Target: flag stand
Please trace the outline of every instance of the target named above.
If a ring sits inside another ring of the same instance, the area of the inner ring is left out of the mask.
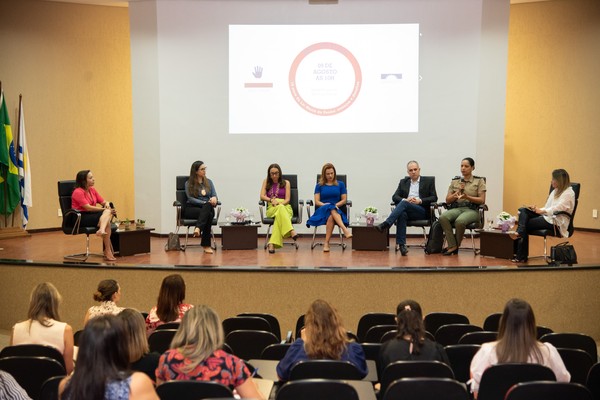
[[[7,227],[5,228],[0,228],[0,240],[5,239],[7,239],[19,237],[27,237],[32,235],[21,227]]]

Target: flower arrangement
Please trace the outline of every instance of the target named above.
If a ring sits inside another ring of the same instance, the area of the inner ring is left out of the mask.
[[[136,229],[144,229],[145,227],[145,220],[139,219],[137,219],[136,222]]]
[[[496,218],[497,223],[497,227],[501,229],[504,233],[513,229],[516,223],[516,218],[510,214],[504,211],[502,211]]]
[[[375,220],[379,219],[378,218],[378,211],[377,207],[369,206],[364,209],[362,213],[366,220],[366,224],[370,226],[374,224]]]
[[[246,218],[250,215],[248,209],[241,207],[237,207],[239,208],[232,209],[230,213],[230,215],[234,218],[236,222],[241,223],[239,222],[244,222]]]

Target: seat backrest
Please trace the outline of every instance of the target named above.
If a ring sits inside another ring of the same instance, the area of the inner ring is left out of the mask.
[[[586,385],[593,395],[594,400],[600,400],[600,363],[595,363],[591,368],[588,374]]]
[[[313,379],[337,379],[360,380],[362,379],[360,372],[352,363],[348,361],[319,359],[319,360],[298,361],[290,370],[290,380]]]
[[[76,215],[72,213],[66,214],[72,207],[72,194],[76,186],[75,180],[66,180],[64,181],[58,181],[58,192],[60,209],[63,216],[62,227],[63,232],[67,234],[71,234],[75,225],[76,219]]]
[[[398,333],[397,329],[393,329],[395,330],[390,330],[386,332],[381,336],[380,343],[384,343],[396,337]],[[433,337],[427,337],[427,334],[426,337],[433,341],[434,341]]]
[[[308,399],[315,400],[329,400],[333,399],[340,400],[360,400],[356,391],[352,386],[345,382],[337,380],[311,379],[298,381],[291,381],[284,384],[278,391],[276,396],[276,400],[304,400]]]
[[[175,330],[179,329],[180,325],[180,322],[169,322],[157,326],[155,329],[156,330],[174,329]]]
[[[249,330],[264,331],[271,332],[271,326],[267,320],[261,317],[253,316],[238,316],[224,319],[222,322],[225,337],[232,332],[236,330]]]
[[[362,341],[368,343],[382,343],[382,338],[387,332],[397,330],[397,325],[392,325],[386,324],[388,325],[376,325],[371,327],[366,333]]]
[[[571,237],[574,231],[574,220],[576,212],[578,205],[579,195],[580,193],[581,183],[571,182],[570,184],[573,191],[574,191],[575,197],[575,201],[573,210],[571,214],[571,218],[569,219],[568,232],[568,236]],[[555,189],[550,184],[549,194]]]
[[[435,335],[435,340],[443,346],[458,344],[461,337],[465,334],[469,332],[482,331],[482,328],[478,326],[470,324],[449,324],[441,326],[436,332]]]
[[[64,358],[62,354],[59,350],[52,346],[37,344],[20,344],[22,345],[5,346],[0,352],[0,358],[15,356],[23,356],[46,357],[56,360],[65,368]]]
[[[410,400],[435,400],[439,399],[450,400],[469,400],[469,395],[463,385],[453,379],[445,378],[404,378],[395,381],[389,386],[383,396],[383,400],[393,400],[397,399]]]
[[[46,357],[17,356],[0,358],[0,369],[10,374],[28,394],[32,399],[38,399],[44,382],[50,378],[56,376],[62,376],[66,375],[65,368],[56,360]]]
[[[210,381],[189,381],[180,380],[176,381],[169,381],[157,386],[156,391],[161,400],[194,400],[219,397],[233,397],[232,391],[227,387],[219,383]]]
[[[395,325],[395,315],[391,313],[374,313],[366,313],[361,317],[358,323],[357,330],[357,334],[359,341],[364,342],[367,331],[372,327],[378,325]]]
[[[305,315],[303,314],[299,316],[296,322],[294,333],[295,335],[295,339],[297,339],[301,337],[301,331],[304,327],[305,323],[304,325]]]
[[[267,331],[245,330],[236,330],[231,332],[226,336],[225,341],[231,348],[233,352],[233,354],[244,360],[259,359],[263,351],[267,346],[278,343],[280,342],[275,335]]]
[[[508,363],[506,364],[499,364],[491,366],[484,371],[479,385],[478,400],[503,400],[508,390],[517,383],[535,381],[556,381],[555,374],[551,369],[540,364],[514,363]]]
[[[554,333],[554,332],[551,328],[543,326],[536,326],[537,338],[538,340],[545,335],[550,333]]]
[[[397,361],[392,363],[391,363],[385,367],[380,378],[381,388],[381,393],[386,393],[387,388],[395,381],[402,378],[418,378],[422,377],[433,378],[445,378],[454,379],[454,375],[452,369],[447,365],[438,361]]]
[[[246,312],[238,314],[238,316],[250,316],[259,317],[265,319],[269,324],[271,328],[270,331],[281,341],[281,330],[280,325],[278,319],[274,315],[266,313],[256,313]]]
[[[61,381],[66,376],[58,375],[60,376],[55,376],[48,379],[43,383],[40,392],[39,400],[59,400],[59,395],[58,393],[59,389],[59,385]]]
[[[181,205],[183,210],[186,206],[187,202],[187,196],[185,192],[185,184],[189,178],[189,176],[176,176],[176,201],[178,201]]]
[[[499,323],[502,316],[502,313],[494,313],[489,315],[488,315],[484,321],[483,327],[484,331],[495,331],[497,332],[499,328]]]
[[[455,375],[455,379],[465,384],[470,378],[470,368],[471,362],[474,356],[482,346],[474,344],[459,344],[457,345],[451,345],[444,348],[450,362],[450,365]]]
[[[588,353],[593,360],[598,360],[597,347],[594,338],[585,334],[575,333],[549,333],[544,335],[540,339],[541,342],[548,342],[558,348],[569,348],[582,350]]]
[[[170,348],[170,344],[177,331],[176,329],[163,329],[161,330],[155,330],[148,338],[149,348],[151,352],[156,352],[161,354]]]
[[[564,348],[557,348],[558,351],[565,366],[571,375],[571,380],[569,381],[586,385],[588,374],[594,363],[594,362],[588,353],[580,349]]]
[[[443,325],[452,324],[469,324],[469,319],[464,315],[456,313],[444,312],[433,312],[426,315],[424,319],[425,329],[435,335],[437,329]]]
[[[278,343],[267,346],[261,353],[260,359],[271,360],[280,360],[284,358],[287,352],[291,345],[290,343]]]
[[[289,203],[292,208],[294,217],[299,215],[299,196],[298,183],[298,179],[296,174],[283,174],[282,179],[290,181],[290,203]]]
[[[556,382],[527,382],[514,385],[507,393],[505,400],[560,400],[564,399],[573,400],[592,400],[592,395],[588,389],[582,385],[576,383]]]
[[[459,339],[458,344],[473,344],[480,345],[484,343],[491,342],[497,340],[498,332],[494,331],[474,331],[472,332],[467,332]]]

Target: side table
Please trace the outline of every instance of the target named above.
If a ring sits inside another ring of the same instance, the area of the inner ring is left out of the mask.
[[[375,250],[380,251],[387,250],[389,247],[388,231],[380,232],[373,225],[369,226],[364,223],[351,223],[348,227],[352,229],[352,250]]]
[[[218,225],[220,226],[222,235],[222,248],[228,250],[243,250],[256,249],[258,246],[258,229],[261,225],[260,223],[244,224],[223,223]]]
[[[153,228],[145,228],[143,229],[134,229],[126,230],[118,229],[111,234],[111,241],[115,254],[121,256],[126,256],[143,253],[150,253],[150,232],[156,230]]]
[[[505,233],[498,229],[486,230],[481,229],[476,230],[480,235],[480,255],[484,256],[509,259],[513,258],[515,253],[515,241],[510,237],[509,233]]]

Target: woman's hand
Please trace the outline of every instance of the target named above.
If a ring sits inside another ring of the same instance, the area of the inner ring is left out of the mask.
[[[278,204],[277,198],[274,197],[270,199],[270,202],[272,206],[277,206]]]
[[[217,198],[213,196],[209,200],[209,202],[214,208],[217,204]]]

